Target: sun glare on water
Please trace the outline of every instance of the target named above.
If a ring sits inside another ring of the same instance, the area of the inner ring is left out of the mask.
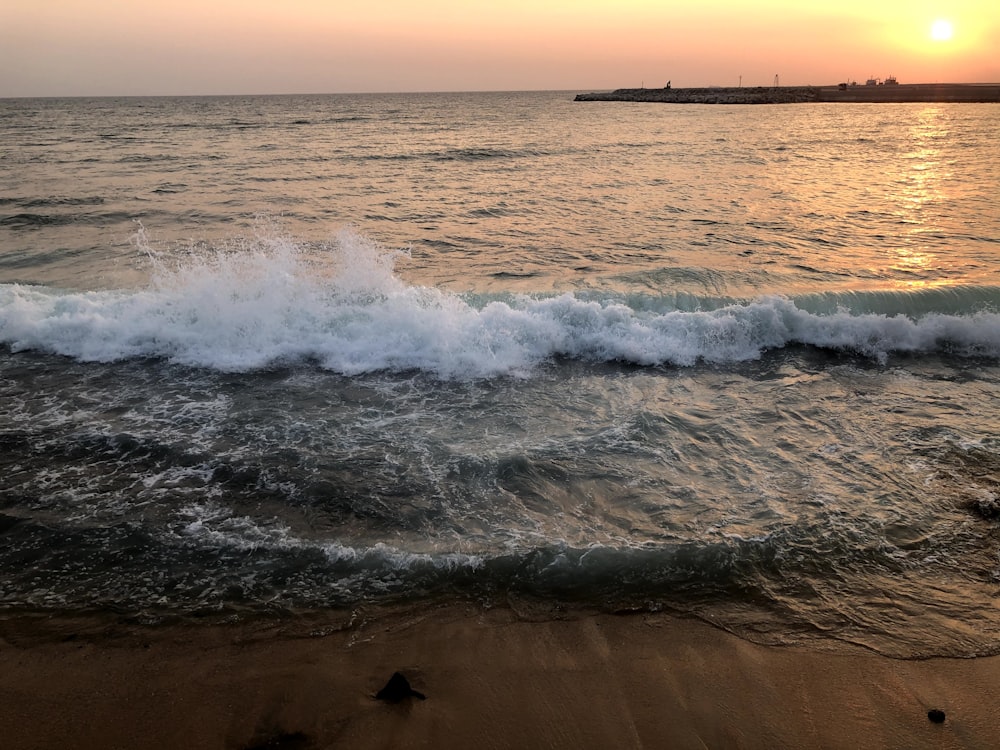
[[[936,19],[931,26],[930,35],[933,40],[941,42],[950,40],[953,35],[953,26],[951,22],[945,19]]]

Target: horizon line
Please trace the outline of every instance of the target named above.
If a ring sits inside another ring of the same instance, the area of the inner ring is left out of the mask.
[[[199,93],[101,94],[53,94],[31,95],[0,95],[0,100],[64,99],[114,99],[137,98],[211,98],[244,97],[318,96],[415,95],[511,93],[558,93],[616,91],[621,89],[630,90],[659,90],[666,87],[640,87],[619,86],[615,88],[470,89],[410,90],[327,91],[265,92]],[[842,82],[821,84],[790,84],[776,86],[764,84],[735,86],[731,85],[711,84],[696,86],[672,86],[672,90],[695,89],[780,88],[815,88],[838,87]],[[896,84],[903,87],[925,85],[997,86],[1000,82],[977,82],[934,81]],[[863,84],[858,84],[858,88],[865,88]]]

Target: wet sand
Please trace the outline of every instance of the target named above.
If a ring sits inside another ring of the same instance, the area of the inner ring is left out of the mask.
[[[663,615],[584,615],[563,620],[523,621],[504,609],[481,613],[451,605],[349,625],[337,616],[257,623],[143,627],[81,619],[8,620],[0,624],[0,735],[7,750],[35,748],[612,748],[986,748],[994,745],[1000,720],[1000,658],[894,660],[851,646],[834,650],[756,645],[698,621]],[[373,698],[396,670],[427,697],[390,704]],[[943,724],[927,719],[932,708],[946,712]]]

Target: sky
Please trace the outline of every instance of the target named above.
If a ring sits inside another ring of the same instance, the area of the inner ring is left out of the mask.
[[[0,5],[0,97],[522,90],[599,90],[626,87],[662,87],[669,79],[674,87],[764,85],[819,85],[893,75],[902,83],[943,82],[1000,82],[1000,2],[994,0],[760,0],[753,2],[725,0],[240,0],[1,0]]]

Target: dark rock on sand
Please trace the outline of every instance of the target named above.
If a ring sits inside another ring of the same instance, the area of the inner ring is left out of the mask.
[[[413,689],[407,679],[400,672],[395,672],[384,687],[375,695],[376,699],[392,703],[397,703],[409,697],[413,697],[423,700],[427,699],[425,695]]]
[[[927,715],[929,720],[934,723],[944,723],[946,716],[944,711],[937,709],[929,710]]]
[[[313,746],[307,735],[301,732],[284,732],[282,731],[254,742],[252,745],[247,746],[244,750],[309,750]]]

